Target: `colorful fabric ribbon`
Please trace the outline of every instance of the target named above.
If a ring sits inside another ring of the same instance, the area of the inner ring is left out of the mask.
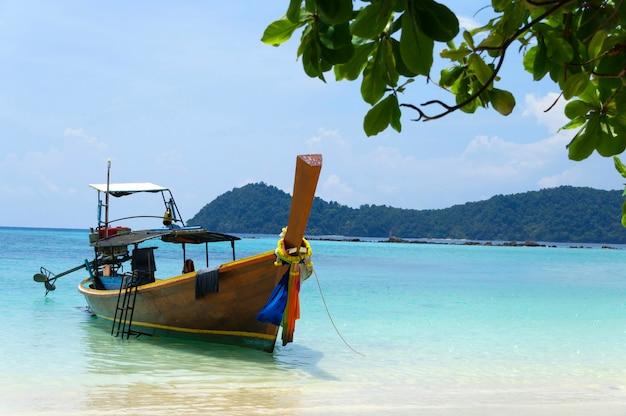
[[[273,291],[267,303],[257,316],[257,320],[283,326],[282,341],[283,346],[293,341],[293,336],[295,329],[295,321],[300,318],[300,306],[299,297],[301,282],[302,279],[309,276],[301,274],[301,262],[306,266],[306,270],[310,270],[312,266],[311,256],[312,252],[308,241],[303,239],[304,246],[297,254],[293,255],[286,250],[283,237],[286,230],[284,229],[275,251],[276,258],[275,265],[280,266],[286,264],[290,265],[289,269],[283,276]]]

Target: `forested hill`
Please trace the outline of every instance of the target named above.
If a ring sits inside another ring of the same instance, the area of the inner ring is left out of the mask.
[[[621,206],[623,199],[621,191],[607,191],[579,187],[563,186],[554,188],[511,195],[498,195],[484,201],[467,203],[437,210],[414,210],[372,205],[364,205],[357,209],[315,198],[307,229],[307,236],[337,235],[357,237],[442,238],[495,241],[524,241],[626,244],[626,229],[621,226]],[[205,206],[192,218],[188,221],[188,225],[199,225],[211,230],[230,233],[278,234],[287,222],[291,196],[275,187],[261,183],[236,188],[221,195]]]

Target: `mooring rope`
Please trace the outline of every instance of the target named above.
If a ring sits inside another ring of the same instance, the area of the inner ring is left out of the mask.
[[[314,273],[320,294],[323,303],[328,316],[330,321],[336,332],[345,345],[351,350],[357,354],[363,356],[367,355],[358,351],[352,347],[342,335],[339,330],[334,321],[331,315],[323,293],[321,286],[320,281],[315,269],[313,269],[313,273]]]

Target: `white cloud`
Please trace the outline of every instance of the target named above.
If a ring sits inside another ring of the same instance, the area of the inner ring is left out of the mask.
[[[564,156],[564,144],[567,140],[561,135],[555,135],[535,141],[526,143],[515,142],[506,140],[500,137],[494,137],[490,139],[484,136],[479,136],[472,140],[462,155],[465,159],[484,160],[488,163],[496,162],[505,159],[511,161],[515,161],[515,165],[528,166],[537,166],[538,161],[544,159]]]
[[[40,180],[42,184],[43,184],[45,189],[53,193],[59,193],[60,189],[60,188],[57,184],[52,181],[45,175],[40,175]]]
[[[248,177],[238,182],[237,187],[242,187],[246,185],[261,182],[250,177]]]
[[[553,175],[540,178],[537,183],[541,189],[546,188],[552,188],[565,185],[571,185],[575,183],[579,180],[581,175],[580,171],[577,167],[572,169],[568,169],[561,172]]]
[[[404,169],[415,164],[415,159],[411,156],[404,156],[400,150],[396,147],[384,146],[378,146],[366,156],[368,165],[384,171],[396,171]]]
[[[355,196],[355,192],[347,183],[343,182],[339,176],[334,174],[330,174],[326,179],[321,185],[321,186],[318,193],[324,194],[324,199],[327,199],[329,201],[341,201],[352,200]]]
[[[328,175],[324,184],[318,188],[318,196],[354,207],[364,204],[371,204],[420,209],[443,208],[456,204],[488,198],[497,194],[507,194],[563,185],[598,187],[597,183],[607,183],[611,178],[593,179],[587,172],[597,170],[602,161],[575,163],[567,159],[566,145],[570,139],[572,131],[557,131],[565,122],[562,112],[564,103],[559,103],[548,113],[543,112],[556,100],[556,93],[539,96],[528,94],[526,98],[526,107],[521,122],[522,126],[535,119],[537,128],[508,129],[504,123],[499,135],[474,134],[482,129],[479,122],[466,132],[474,137],[453,153],[452,149],[434,152],[429,150],[446,145],[439,142],[436,129],[431,138],[426,134],[415,137],[385,135],[368,139],[345,137],[337,130],[321,129],[309,142],[325,154],[325,166],[322,172]],[[445,121],[439,125],[442,130],[446,129]],[[422,154],[439,155],[429,157]]]
[[[95,137],[89,135],[86,131],[81,128],[76,129],[70,128],[65,128],[63,134],[64,137],[72,138],[66,143],[69,146],[78,145],[92,148],[98,151],[105,151],[107,147],[106,143],[100,141]]]
[[[187,171],[185,163],[185,157],[180,150],[175,148],[171,149],[170,148],[164,149],[162,153],[156,155],[156,159],[155,161],[158,166],[177,166],[177,170],[182,171]]]
[[[459,21],[459,25],[461,29],[470,30],[480,27],[482,24],[473,18],[461,15],[458,15],[457,17]]]
[[[556,93],[552,92],[543,97],[537,97],[532,94],[525,94],[525,100],[526,108],[523,112],[523,116],[531,116],[535,117],[538,123],[547,127],[550,133],[555,133],[568,121],[564,114],[564,108],[566,104],[566,101]]]
[[[309,138],[307,141],[307,146],[314,151],[319,151],[320,149],[331,148],[335,149],[340,152],[349,152],[351,148],[350,142],[342,137],[337,130],[331,130],[322,127],[318,129],[318,134]]]

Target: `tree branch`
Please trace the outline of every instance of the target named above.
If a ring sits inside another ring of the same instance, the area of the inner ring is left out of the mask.
[[[447,109],[443,112],[433,116],[429,116],[412,104],[400,104],[400,106],[408,107],[418,111],[419,117],[411,121],[427,121],[441,118],[451,113],[460,109],[475,100],[485,91],[490,87],[497,76],[504,62],[506,52],[509,46],[523,34],[535,25],[554,13],[559,9],[576,0],[555,0],[547,2],[536,2],[525,0],[533,5],[542,6],[553,4],[554,6],[517,30],[499,46],[495,47],[484,46],[475,48],[474,51],[500,51],[497,64],[488,80],[481,87],[462,102],[453,106],[449,106],[438,100],[432,100],[420,105],[425,106],[434,104],[438,104]]]

